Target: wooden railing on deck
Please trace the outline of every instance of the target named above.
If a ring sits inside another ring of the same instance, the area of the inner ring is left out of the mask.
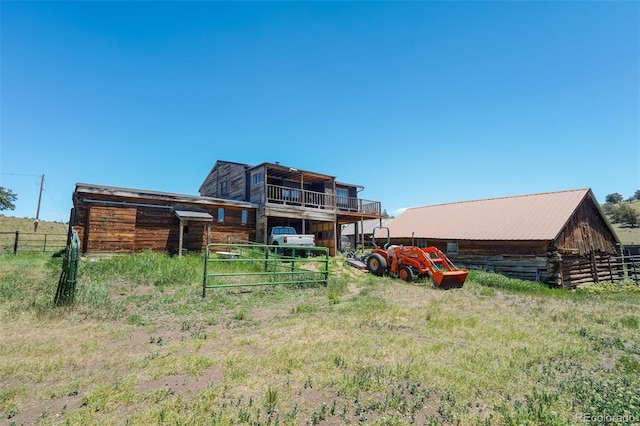
[[[289,205],[302,206],[310,208],[331,209],[346,212],[361,213],[377,215],[381,215],[381,203],[377,201],[373,201],[356,198],[316,192],[275,185],[267,185],[267,193],[266,202]]]

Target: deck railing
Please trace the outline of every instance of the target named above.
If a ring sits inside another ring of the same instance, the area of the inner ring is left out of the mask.
[[[266,203],[272,203],[323,209],[330,209],[345,212],[361,213],[378,215],[382,214],[381,207],[381,202],[368,200],[352,197],[343,196],[293,188],[268,184],[267,191]]]

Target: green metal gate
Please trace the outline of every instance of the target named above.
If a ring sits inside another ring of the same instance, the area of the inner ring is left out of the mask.
[[[324,247],[289,247],[285,249],[281,246],[254,244],[207,244],[205,251],[204,262],[203,297],[205,297],[207,289],[247,286],[261,286],[285,284],[299,284],[318,283],[326,285],[328,280],[329,256],[329,250]]]
[[[73,303],[75,296],[77,278],[78,264],[80,256],[80,243],[78,235],[76,231],[72,230],[63,262],[63,266],[59,281],[57,290],[54,301],[56,305],[61,306]]]

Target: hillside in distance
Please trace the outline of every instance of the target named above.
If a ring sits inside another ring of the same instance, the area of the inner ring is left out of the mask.
[[[619,223],[613,223],[610,216],[607,215],[609,222],[623,245],[640,245],[640,225],[633,228]],[[629,205],[640,214],[640,201],[632,201],[634,202],[625,203]]]

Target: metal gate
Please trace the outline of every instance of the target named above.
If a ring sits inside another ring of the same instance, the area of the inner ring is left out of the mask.
[[[203,291],[202,295],[205,297],[207,289],[249,286],[263,286],[285,284],[303,284],[318,283],[326,285],[328,280],[329,260],[329,250],[324,247],[287,247],[257,244],[208,244],[205,249],[204,264]]]
[[[77,279],[78,264],[80,256],[80,243],[78,235],[76,231],[72,230],[67,248],[65,257],[63,261],[63,266],[59,281],[57,290],[54,301],[57,306],[70,305],[74,301]]]

